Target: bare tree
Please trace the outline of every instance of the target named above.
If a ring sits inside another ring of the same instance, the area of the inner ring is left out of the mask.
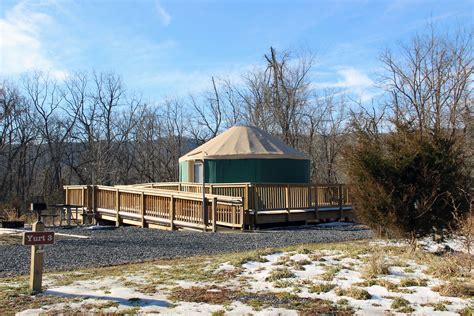
[[[35,123],[30,107],[16,86],[9,82],[4,81],[1,85],[0,94],[0,190],[0,203],[5,203],[10,205],[10,207],[17,208],[25,207],[25,201],[30,195],[35,194],[32,182],[35,176],[37,170],[36,163],[40,155],[34,142],[38,141],[36,137],[35,131],[32,127]]]
[[[40,72],[38,72],[25,76],[23,80],[24,88],[29,101],[32,105],[39,119],[36,125],[37,131],[43,140],[47,148],[47,157],[50,161],[46,170],[44,179],[45,195],[54,199],[59,199],[62,195],[62,161],[64,150],[64,145],[68,139],[71,130],[74,125],[76,119],[76,115],[69,117],[62,117],[62,110],[61,106],[63,99],[63,95],[58,83],[48,75]]]
[[[98,182],[108,185],[112,184],[117,172],[121,172],[117,168],[116,164],[118,141],[116,130],[116,110],[123,105],[125,91],[122,83],[122,79],[117,75],[113,73],[103,74],[105,73],[94,73],[93,78],[94,89],[92,93],[93,102],[95,102],[98,112],[98,125],[100,141],[97,144],[97,149],[96,166],[95,170]]]
[[[306,147],[312,161],[312,180],[325,183],[339,183],[343,177],[341,163],[344,148],[348,141],[348,117],[346,96],[338,91],[325,90],[321,96],[316,95],[312,111],[307,114],[307,123],[309,143]]]
[[[312,59],[300,57],[295,61],[291,60],[289,54],[283,53],[279,58],[273,46],[270,49],[270,55],[265,55],[268,65],[265,71],[271,79],[270,81],[271,97],[271,107],[277,125],[284,141],[288,144],[294,147],[298,147],[298,135],[301,133],[299,124],[302,118],[305,107],[307,106],[309,97],[308,90],[309,85],[308,76],[312,63]]]
[[[471,50],[472,34],[458,32],[454,35],[436,33],[432,24],[428,34],[416,35],[409,44],[401,47],[401,51],[396,56],[392,51],[387,51],[382,55],[381,59],[386,71],[382,83],[390,97],[389,104],[392,111],[392,122],[396,125],[407,125],[411,128],[419,130],[421,137],[429,131],[436,133],[447,132],[453,137],[466,126],[465,114],[469,107],[472,97],[472,83],[471,79],[473,71]]]
[[[192,124],[193,127],[191,132],[199,145],[215,137],[220,131],[223,118],[223,111],[219,92],[214,77],[211,78],[213,88],[212,92],[206,93],[205,97],[204,104],[199,103],[194,96],[190,96],[191,103],[196,113],[196,117],[192,119],[197,121],[197,126]]]

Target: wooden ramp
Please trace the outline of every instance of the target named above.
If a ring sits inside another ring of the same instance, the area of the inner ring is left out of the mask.
[[[215,231],[217,226],[236,228],[243,228],[243,215],[242,198],[207,194],[203,208],[203,199],[199,194],[155,189],[128,187],[86,186],[65,186],[66,202],[84,205],[84,211],[91,210],[96,214],[96,218],[115,221],[117,226],[123,223],[146,227],[152,227],[158,225],[174,229],[182,227]]]

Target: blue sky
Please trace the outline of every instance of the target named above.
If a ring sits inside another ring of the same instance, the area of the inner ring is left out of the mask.
[[[22,1],[0,0],[0,77],[16,79],[23,72],[36,69],[48,71],[59,80],[76,71],[113,71],[121,74],[127,87],[151,99],[199,92],[210,87],[210,75],[238,81],[242,73],[263,66],[263,56],[271,45],[277,49],[305,53],[311,52],[316,58],[311,75],[317,87],[338,87],[349,90],[363,99],[368,99],[375,94],[373,87],[380,64],[377,58],[382,50],[407,40],[417,32],[422,32],[430,21],[452,29],[460,25],[469,28],[473,26],[473,1],[427,1],[409,0],[387,1],[257,1],[216,1],[100,0],[96,1],[28,0]]]

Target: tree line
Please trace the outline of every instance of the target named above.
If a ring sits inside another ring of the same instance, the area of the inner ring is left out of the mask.
[[[340,182],[342,175],[337,166],[346,130],[346,97],[339,91],[326,91],[320,96],[310,87],[309,72],[312,66],[312,59],[307,57],[294,57],[284,52],[278,53],[272,48],[264,58],[266,66],[242,75],[242,82],[236,83],[214,77],[210,78],[210,89],[202,93],[183,97],[169,98],[157,103],[144,102],[143,97],[127,90],[121,76],[115,73],[77,72],[60,81],[43,72],[26,73],[16,82],[3,80],[0,91],[0,201],[5,207],[24,208],[33,199],[43,199],[48,202],[62,201],[62,185],[75,183],[112,185],[145,182],[178,181],[178,158],[196,146],[202,144],[233,125],[240,124],[254,125],[280,137],[287,143],[309,154],[312,159],[312,180],[319,182]]]
[[[210,77],[209,89],[203,93],[165,99],[158,102],[146,102],[142,96],[127,90],[121,76],[115,73],[77,72],[60,81],[53,79],[48,73],[36,72],[25,74],[15,82],[3,79],[0,90],[0,202],[4,208],[24,208],[33,199],[42,199],[50,203],[62,200],[62,185],[75,183],[112,185],[145,182],[178,181],[178,158],[190,150],[214,137],[224,130],[236,124],[254,125],[280,137],[286,143],[308,154],[311,159],[311,181],[323,183],[352,182],[361,201],[372,200],[363,189],[372,186],[389,201],[400,184],[376,177],[385,173],[386,162],[374,153],[384,153],[384,158],[392,157],[398,165],[406,156],[396,156],[406,148],[413,149],[413,159],[427,159],[417,156],[423,144],[412,139],[424,140],[430,143],[445,140],[452,143],[453,155],[450,161],[460,166],[459,173],[465,176],[472,167],[472,75],[471,36],[458,33],[451,35],[427,32],[400,46],[398,51],[382,51],[378,84],[382,95],[369,104],[358,101],[340,89],[317,90],[310,75],[315,66],[314,57],[270,49],[263,57],[263,66],[242,74],[241,81],[233,82],[224,78]],[[427,190],[421,214],[441,196],[447,199],[441,192]],[[387,210],[381,203],[374,209],[360,203],[370,211],[366,218]],[[396,172],[407,172],[404,168],[395,169],[390,176],[401,176]],[[405,186],[413,190],[417,184],[410,183]],[[443,181],[438,177],[431,188]],[[398,198],[406,203],[406,194]],[[373,153],[373,160],[363,158]],[[419,197],[412,197],[411,201],[419,202]],[[450,198],[460,195],[451,193]]]

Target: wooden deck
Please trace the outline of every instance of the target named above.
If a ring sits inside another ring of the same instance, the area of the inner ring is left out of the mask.
[[[84,205],[84,212],[94,213],[97,219],[115,221],[117,226],[123,223],[147,227],[164,227],[169,229],[184,228],[192,228],[207,231],[216,231],[217,227],[225,227],[235,229],[252,229],[263,224],[274,224],[292,222],[309,222],[330,219],[353,219],[349,188],[343,185],[299,184],[259,184],[247,183],[225,184],[208,184],[205,188],[206,193],[203,210],[202,184],[192,183],[148,183],[146,184],[126,185],[110,187],[106,186],[75,185],[65,186],[65,202]]]

